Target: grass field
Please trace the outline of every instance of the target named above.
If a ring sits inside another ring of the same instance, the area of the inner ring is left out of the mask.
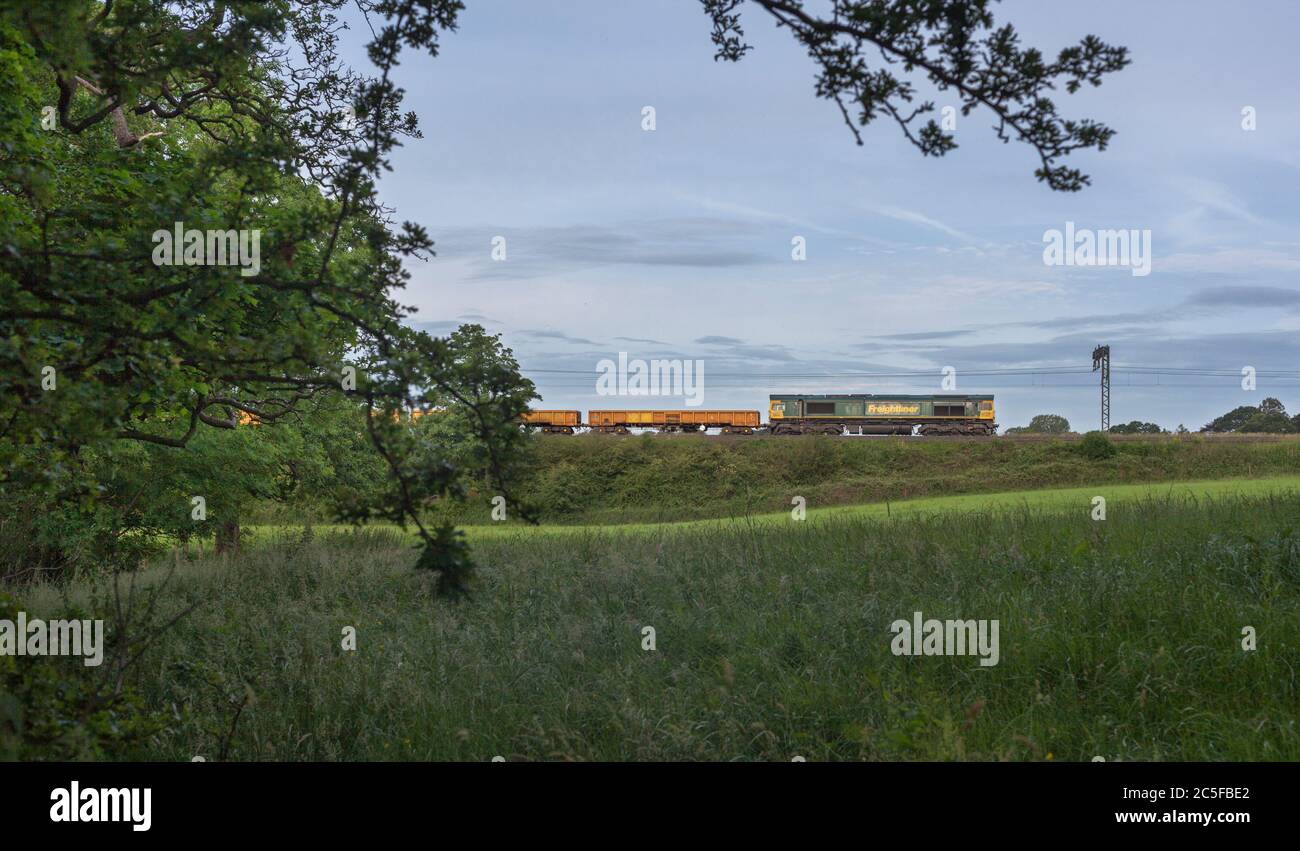
[[[1113,457],[1089,458],[1080,442],[1061,439],[928,440],[923,438],[777,437],[635,436],[586,435],[582,436],[539,436],[534,442],[534,458],[515,487],[518,497],[535,508],[543,522],[584,525],[638,522],[663,522],[788,511],[792,496],[802,495],[812,507],[909,500],[927,497],[1027,491],[1038,489],[1300,475],[1300,437],[1263,442],[1172,436],[1115,442]],[[452,519],[463,525],[488,522],[492,493],[480,493],[477,499],[453,509]]]
[[[986,514],[1027,509],[1061,513],[1078,512],[1091,516],[1094,497],[1102,496],[1109,507],[1158,498],[1186,497],[1192,500],[1250,496],[1300,490],[1300,475],[1250,479],[1230,479],[1159,484],[1100,485],[1076,488],[1060,488],[919,498],[898,501],[821,507],[806,503],[806,519],[814,521],[829,518],[883,518],[967,513]],[[792,523],[791,510],[700,520],[656,523],[634,522],[599,525],[541,524],[534,526],[518,521],[470,524],[462,527],[470,541],[537,536],[587,534],[604,530],[630,534],[659,532],[667,528],[705,530],[724,528],[737,522],[763,525]],[[253,527],[247,530],[251,542],[274,542],[300,538],[305,527],[299,524]],[[379,527],[402,535],[397,526],[374,526],[359,530],[336,524],[313,525],[313,533],[346,535],[355,533],[366,534]],[[413,544],[418,538],[409,527],[405,535]]]
[[[235,559],[183,562],[160,596],[160,618],[201,603],[144,656],[135,678],[148,703],[174,720],[138,757],[152,759],[216,758],[225,744],[228,759],[794,759],[1046,759],[1061,760],[1300,759],[1296,660],[1300,654],[1300,500],[1294,477],[1273,482],[1204,483],[1170,491],[1086,488],[993,500],[933,500],[810,514],[799,524],[784,513],[760,520],[518,534],[514,529],[477,533],[478,577],[473,595],[456,603],[433,598],[429,577],[414,574],[407,540],[390,529],[343,535],[322,530],[264,541]],[[889,624],[918,610],[926,617],[999,620],[1000,662],[983,668],[973,656],[894,656]],[[29,609],[55,608],[60,595],[48,587],[29,595]],[[1107,520],[1090,519],[1090,499],[1108,493]],[[141,574],[142,584],[158,587],[167,571],[161,566]],[[1258,649],[1242,650],[1242,628],[1255,629]],[[343,628],[356,628],[356,650],[341,649]],[[642,649],[644,627],[655,629],[655,650]]]

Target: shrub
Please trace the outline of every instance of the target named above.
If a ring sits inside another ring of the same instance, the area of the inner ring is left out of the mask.
[[[1080,454],[1092,460],[1102,460],[1112,457],[1117,454],[1117,449],[1113,442],[1103,433],[1099,431],[1090,431],[1084,436],[1077,446]]]
[[[0,761],[76,761],[127,758],[137,755],[150,737],[164,728],[163,715],[144,709],[139,696],[128,687],[113,689],[106,667],[86,667],[80,657],[15,655],[0,655]],[[12,597],[0,591],[0,619],[16,621],[21,605]],[[82,619],[88,615],[74,610],[59,617]]]

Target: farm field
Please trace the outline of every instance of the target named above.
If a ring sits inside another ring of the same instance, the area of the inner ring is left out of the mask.
[[[1300,757],[1295,660],[1300,647],[1300,498],[1296,476],[1265,481],[1205,482],[1171,488],[1085,488],[977,499],[957,497],[817,512],[799,524],[782,515],[746,521],[541,531],[471,530],[480,567],[469,597],[435,602],[430,580],[412,571],[410,542],[390,528],[271,535],[236,557],[159,565],[139,575],[144,585],[160,587],[159,618],[199,605],[151,647],[134,675],[143,702],[172,721],[142,749],[116,758],[280,760],[489,759],[563,760],[626,759],[808,760],[945,759],[994,760],[1293,760]],[[999,663],[982,667],[975,656],[895,656],[889,626],[918,612],[927,618],[999,620]],[[28,594],[31,610],[58,608],[65,595],[49,586]],[[1093,521],[1087,511],[1093,493],[1109,495],[1106,521]],[[66,590],[72,602],[90,601],[93,590],[84,584]],[[356,629],[356,650],[341,649],[344,627]],[[1242,628],[1254,628],[1257,649],[1242,650]],[[645,649],[645,627],[654,629],[654,649]]]

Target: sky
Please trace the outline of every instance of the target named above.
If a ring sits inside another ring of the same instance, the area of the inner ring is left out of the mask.
[[[396,77],[424,132],[397,151],[380,193],[399,219],[422,223],[437,243],[437,256],[410,264],[411,281],[399,300],[418,309],[411,323],[440,335],[471,321],[501,335],[550,408],[683,407],[684,396],[614,397],[596,393],[599,363],[620,356],[703,361],[703,408],[766,409],[769,393],[940,393],[944,366],[955,369],[957,393],[995,394],[1001,426],[1025,425],[1035,413],[1061,413],[1080,431],[1099,425],[1098,376],[1051,371],[1061,367],[1090,368],[1094,345],[1110,344],[1114,367],[1111,422],[1141,420],[1194,429],[1232,408],[1273,396],[1300,413],[1300,64],[1293,53],[1300,6],[1283,1],[1004,2],[994,13],[1051,56],[1089,33],[1129,48],[1133,63],[1098,87],[1055,97],[1062,115],[1101,121],[1118,131],[1107,150],[1069,157],[1093,179],[1081,193],[1053,192],[1033,177],[1037,156],[1025,143],[997,141],[988,111],[957,116],[956,149],[942,158],[923,157],[891,123],[872,122],[858,147],[834,104],[815,97],[813,60],[757,6],[741,7],[751,51],[740,63],[714,62],[709,22],[697,0],[472,0],[436,59],[407,53]],[[1134,275],[1133,268],[1045,264],[1044,233],[1068,225],[1087,230],[1150,231],[1150,274]],[[367,25],[356,16],[345,44],[360,69]],[[1244,367],[1258,370],[1255,389],[1242,389]],[[807,259],[792,258],[794,238],[802,236]],[[642,129],[646,106],[654,108],[655,129]],[[505,260],[492,259],[496,237],[504,238]],[[951,94],[938,92],[936,107],[958,104]],[[1242,127],[1245,108],[1253,110],[1254,130]]]

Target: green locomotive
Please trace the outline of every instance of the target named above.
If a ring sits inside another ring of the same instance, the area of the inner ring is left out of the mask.
[[[769,408],[769,430],[773,435],[820,433],[826,434],[961,435],[993,435],[997,431],[993,395],[893,395],[851,394],[833,395],[771,394]]]

